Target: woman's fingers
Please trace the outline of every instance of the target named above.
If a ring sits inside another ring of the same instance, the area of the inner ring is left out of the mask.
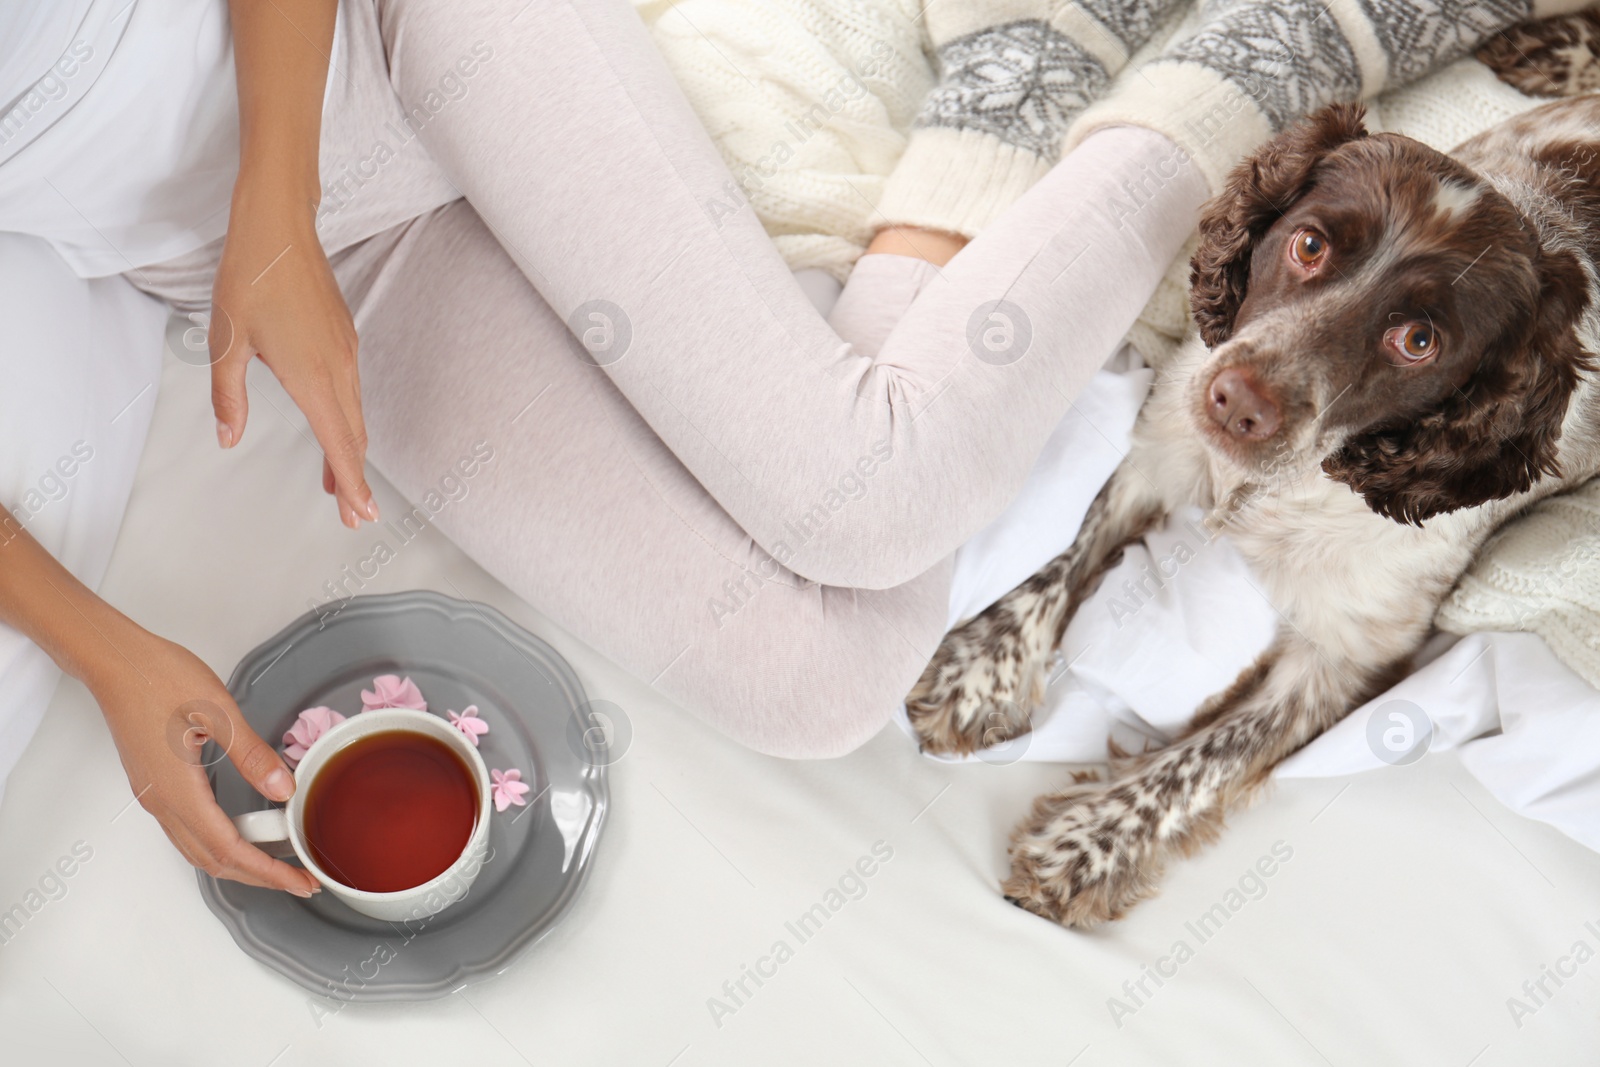
[[[163,811],[157,822],[173,846],[190,865],[198,869],[204,869],[208,861],[198,843],[182,824],[167,812]]]
[[[212,397],[219,447],[230,448],[241,439],[247,418],[248,406],[246,375],[252,353],[245,344],[235,342],[232,330],[213,329],[208,332],[211,365]],[[218,310],[213,313],[214,319],[226,319],[226,314]]]
[[[231,880],[264,888],[285,890],[307,898],[320,888],[309,872],[275,860],[247,843],[216,803],[202,769],[193,766],[190,776],[140,797],[141,805],[149,811],[175,848],[190,865],[212,877]]]
[[[264,887],[285,890],[306,898],[319,890],[318,882],[309,872],[273,858],[244,840],[230,819],[214,804],[190,808],[182,824],[205,859],[199,867],[211,876]]]
[[[366,493],[365,500],[347,493],[341,504],[341,514],[348,510],[350,514],[349,522],[350,526],[359,526],[361,519],[375,520],[379,517],[377,507],[364,480],[365,455],[368,443],[361,402],[357,362],[353,339],[345,376],[338,379],[334,390],[339,406],[351,435],[363,476],[358,493]],[[337,474],[325,456],[325,467],[335,475],[335,490],[339,488]]]
[[[318,375],[314,382],[307,384],[296,381],[286,382],[292,398],[306,415],[313,433],[324,450],[325,465],[332,474],[336,493],[347,525],[357,525],[350,521],[351,517],[372,520],[377,518],[377,508],[364,476],[365,450],[364,425],[359,432],[346,413],[347,400],[340,397],[332,375]]]
[[[295,782],[278,753],[251,728],[214,672],[187,649],[130,625],[123,633],[134,653],[125,663],[91,675],[93,695],[102,708],[137,802],[155,818],[187,861],[211,875],[309,895],[317,884],[310,874],[274,860],[248,844],[218,804],[202,760],[209,743],[222,751],[252,788],[275,801],[293,796]]]
[[[212,876],[309,895],[316,882],[308,873],[275,860],[244,841],[229,817],[217,805],[201,768],[196,764],[189,773],[187,783],[176,788],[193,791],[180,806],[169,803],[159,820],[189,861]],[[295,781],[278,753],[252,729],[230,699],[223,703],[196,701],[186,706],[189,726],[218,742],[244,780],[269,800],[285,801],[294,794]]]
[[[269,889],[283,889],[303,896],[315,891],[307,889],[303,882],[296,878],[262,878],[250,870],[229,862],[205,844],[173,813],[164,812],[158,822],[174,847],[191,866],[213,877],[222,878]],[[287,867],[292,873],[296,869]]]
[[[361,399],[358,365],[358,358],[353,344],[349,362],[345,389],[341,397],[346,415],[364,466],[365,455],[368,445],[368,439]],[[374,520],[378,518],[375,501],[372,501],[372,512],[367,518]]]
[[[350,377],[335,371],[308,384],[290,390],[293,400],[305,411],[313,433],[324,450],[323,490],[338,497],[341,518],[347,526],[357,527],[362,519],[377,520],[377,509],[364,476],[366,435],[359,397],[359,386]],[[254,349],[241,342],[212,364],[212,402],[216,417],[218,444],[225,449],[237,444],[243,432],[248,406],[246,375]]]

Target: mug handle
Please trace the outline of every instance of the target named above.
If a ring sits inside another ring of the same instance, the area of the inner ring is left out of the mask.
[[[286,812],[279,807],[247,813],[234,817],[232,821],[246,843],[254,845],[274,858],[285,859],[293,857],[295,853],[289,839],[289,826]]]

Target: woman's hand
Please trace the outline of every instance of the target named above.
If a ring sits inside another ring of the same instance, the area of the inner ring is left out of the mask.
[[[245,842],[215,800],[199,757],[206,738],[214,739],[248,783],[271,800],[286,800],[294,792],[294,781],[277,753],[249,728],[227,690],[213,672],[190,652],[141,628],[88,589],[47,552],[4,508],[0,508],[0,621],[14,627],[45,650],[66,673],[83,681],[102,709],[136,798],[157,820],[188,862],[215,876],[310,896],[318,887],[309,873],[274,860]]]
[[[246,372],[250,359],[259,354],[303,412],[324,453],[323,488],[337,497],[341,520],[352,528],[379,515],[364,477],[366,434],[361,407],[355,329],[315,231],[315,213],[320,200],[319,153],[321,116],[338,0],[229,0],[240,116],[240,164],[233,194],[227,239],[214,285],[210,342],[213,394],[219,444],[228,449],[242,438],[247,414]]]
[[[243,840],[228,816],[218,807],[201,761],[201,748],[207,739],[214,740],[246,781],[270,800],[285,801],[294,793],[294,779],[275,750],[251,730],[223,684],[205,664],[184,648],[131,625],[116,636],[117,655],[104,656],[98,668],[85,677],[105,716],[137,801],[158,821],[176,848],[192,865],[215,877],[284,890],[306,898],[321,890],[307,871],[271,858]]]
[[[968,243],[968,238],[961,235],[909,226],[889,226],[878,231],[866,250],[866,254],[893,254],[926,260],[937,266],[943,266]]]
[[[219,445],[229,449],[242,438],[248,413],[246,374],[249,361],[257,355],[273,371],[305,416],[324,453],[323,488],[337,497],[341,521],[354,529],[362,519],[376,520],[379,514],[364,476],[366,433],[362,414],[355,328],[314,228],[315,203],[298,197],[280,182],[257,188],[242,177],[235,190],[229,230],[213,290],[212,318],[209,333],[213,399]]]

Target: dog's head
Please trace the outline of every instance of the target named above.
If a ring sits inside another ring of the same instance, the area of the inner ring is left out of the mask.
[[[1378,514],[1409,523],[1519,493],[1556,468],[1556,444],[1566,407],[1587,359],[1575,329],[1588,301],[1587,278],[1575,253],[1542,249],[1533,227],[1510,201],[1462,164],[1405,136],[1366,133],[1360,106],[1336,104],[1280,135],[1238,166],[1203,214],[1191,275],[1191,305],[1210,356],[1196,379],[1195,415],[1209,446],[1243,468],[1270,466],[1286,453],[1317,458],[1327,475],[1354,488]]]

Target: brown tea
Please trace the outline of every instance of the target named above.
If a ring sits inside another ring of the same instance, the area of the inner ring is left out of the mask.
[[[330,757],[313,780],[304,804],[304,834],[311,857],[329,875],[351,888],[372,892],[390,892],[413,888],[441,874],[461,856],[473,831],[480,802],[470,766],[449,746],[432,736],[405,730],[385,730],[360,738]]]

